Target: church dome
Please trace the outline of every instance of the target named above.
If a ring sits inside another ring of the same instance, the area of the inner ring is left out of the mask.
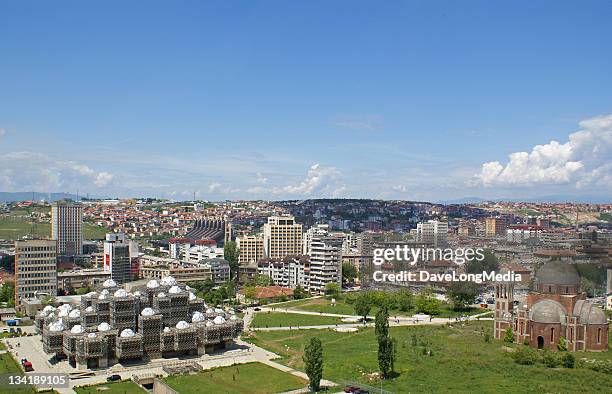
[[[542,300],[535,303],[532,308],[530,312],[529,319],[535,322],[540,323],[561,323],[565,321],[566,313],[565,308],[559,303],[555,301],[551,300]]]
[[[580,318],[580,323],[585,324],[607,324],[607,320],[605,314],[602,309],[599,308],[588,301],[582,300],[578,300],[574,308],[573,314]]]
[[[545,264],[536,272],[535,277],[539,285],[540,284],[555,285],[576,286],[580,286],[580,277],[574,265],[560,261],[552,261]]]

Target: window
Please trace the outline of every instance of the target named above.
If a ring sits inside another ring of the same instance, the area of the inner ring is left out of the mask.
[[[601,335],[602,329],[600,328],[598,328],[597,339],[597,343],[600,344],[601,342]]]
[[[554,343],[554,328],[551,328],[550,338],[550,342],[553,343]]]

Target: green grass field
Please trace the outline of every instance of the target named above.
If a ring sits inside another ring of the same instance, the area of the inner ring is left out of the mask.
[[[82,387],[75,387],[74,389],[77,394],[97,394],[101,393],[108,394],[142,394],[147,392],[131,380],[125,380],[125,381],[101,384],[92,386]]]
[[[331,305],[331,301],[323,297],[319,298],[311,298],[307,299],[290,301],[268,306],[271,308],[273,307],[279,310],[286,308],[323,313],[330,313],[348,315],[355,315],[355,310],[353,305],[349,304],[343,299],[337,299],[335,305]],[[441,313],[436,317],[455,317],[465,314],[469,315],[486,312],[477,308],[472,308],[466,311],[455,311],[450,304],[444,303],[441,308]],[[389,310],[390,316],[413,316],[417,311],[409,311]],[[371,316],[375,316],[379,308],[373,305],[369,314]]]
[[[255,313],[255,316],[251,324],[251,327],[288,327],[321,325],[342,324],[341,318],[326,316],[310,315],[306,315],[290,313],[270,312],[271,313],[263,312]]]
[[[181,375],[175,375],[163,379],[166,383],[181,394],[216,393],[238,394],[242,393],[257,394],[277,393],[307,387],[307,382],[300,378],[260,363],[248,363],[204,371],[197,374]]]
[[[49,222],[38,222],[34,228],[32,228],[32,221],[29,219],[21,217],[9,216],[2,216],[0,219],[0,239],[15,240],[31,233],[36,236],[45,237],[51,237],[51,226]],[[89,223],[84,223],[83,229],[85,239],[103,239],[106,233],[106,229],[102,227]]]
[[[383,381],[383,388],[396,392],[521,392],[609,392],[612,385],[612,376],[582,368],[575,369],[547,368],[541,365],[517,365],[503,348],[506,344],[500,341],[484,342],[484,330],[492,330],[492,322],[472,322],[463,326],[456,324],[452,327],[440,326],[396,327],[390,329],[391,336],[397,340],[397,360],[395,366],[399,376],[392,380]],[[311,337],[316,336],[322,341],[324,352],[324,377],[338,383],[345,381],[359,381],[379,388],[379,379],[367,376],[378,371],[377,358],[377,346],[373,328],[367,328],[354,333],[340,333],[330,330],[319,330],[256,332],[249,341],[278,354],[284,358],[278,362],[303,371],[302,353],[305,345]],[[603,353],[596,353],[594,358],[612,359],[610,351]],[[433,352],[432,356],[423,355],[424,344]],[[578,353],[576,358],[591,357],[592,353]],[[415,335],[417,344],[413,345],[413,335]]]
[[[12,358],[10,354],[6,353],[0,355],[0,375],[6,374],[19,375],[23,375],[22,371],[19,367],[16,361]],[[0,392],[7,392],[19,394],[30,394],[34,392],[31,386],[20,386],[17,388],[11,387],[10,390],[4,391],[0,388]],[[8,375],[2,378],[2,385],[5,386],[8,382]]]

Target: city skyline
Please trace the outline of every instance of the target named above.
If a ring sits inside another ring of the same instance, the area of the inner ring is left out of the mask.
[[[612,9],[611,3],[591,2],[582,7],[550,2],[516,4],[427,4],[391,3],[381,7],[368,2],[227,4],[121,4],[121,13],[103,3],[74,4],[59,11],[54,4],[22,4],[11,2],[2,5],[7,17],[0,29],[0,166],[0,192],[55,192],[114,197],[150,196],[184,200],[195,198],[210,200],[237,199],[370,198],[436,201],[476,197],[488,199],[555,196],[608,198],[612,193],[612,86],[606,66],[612,59],[608,41],[612,28],[607,21]]]

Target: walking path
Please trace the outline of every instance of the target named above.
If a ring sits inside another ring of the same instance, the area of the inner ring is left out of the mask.
[[[265,313],[270,312],[299,314],[304,315],[322,316],[361,319],[361,316],[340,314],[312,312],[288,308],[278,309],[267,306],[259,308],[262,310],[255,312],[252,308],[248,308],[245,315],[245,330],[258,331],[280,331],[304,329],[323,329],[346,328],[373,327],[375,322],[364,323],[360,322],[340,324],[302,326],[265,327],[251,328],[250,325],[256,313]],[[478,314],[459,318],[438,318],[425,315],[405,316],[389,317],[389,324],[391,326],[437,325],[464,321],[483,320],[493,320],[491,317],[482,317],[491,313],[489,311]],[[374,316],[368,316],[368,319],[374,320]]]

